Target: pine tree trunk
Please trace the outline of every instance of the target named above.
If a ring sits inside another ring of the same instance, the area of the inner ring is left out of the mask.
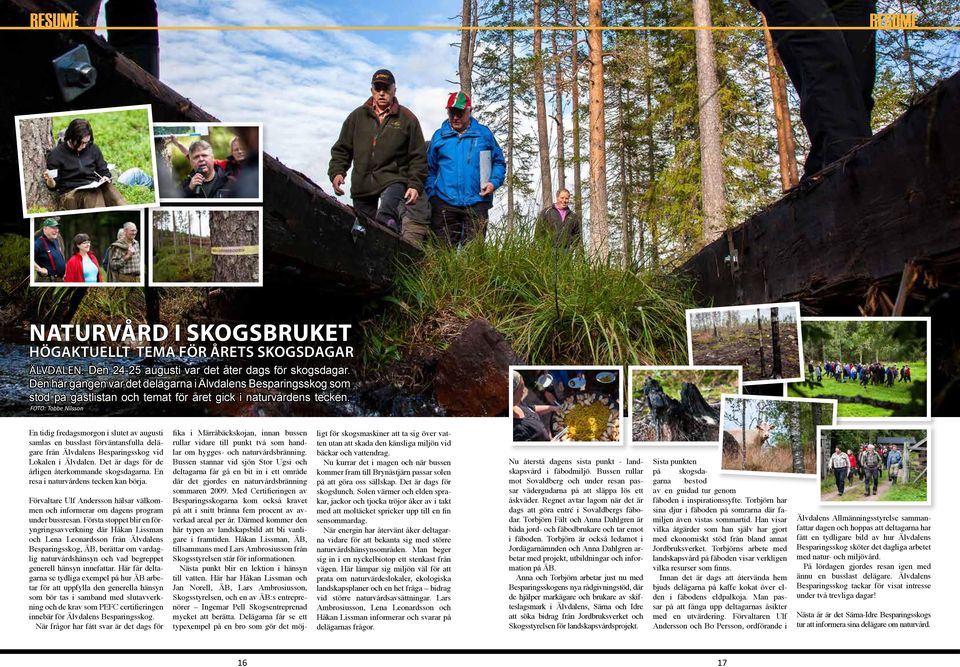
[[[618,88],[618,125],[620,135],[619,139],[620,183],[620,205],[621,231],[623,239],[623,267],[626,271],[631,267],[633,258],[632,225],[628,212],[627,165],[627,156],[626,145],[628,140],[625,119],[625,106],[623,97],[624,93],[623,87],[621,84]]]
[[[759,358],[760,376],[764,376],[764,368],[765,364],[764,355],[763,341],[762,318],[760,309],[757,309],[757,319],[759,339]]]
[[[579,107],[579,54],[578,31],[574,29],[572,33],[571,68],[571,106],[573,151],[574,207],[582,216],[583,211],[582,200],[581,159]],[[577,27],[577,6],[578,0],[571,0],[571,26]]]
[[[695,31],[701,163],[701,191],[703,215],[703,239],[706,244],[717,238],[725,228],[724,218],[725,200],[723,189],[723,168],[721,142],[720,138],[722,129],[720,120],[719,89],[712,31],[700,29]],[[699,27],[708,27],[712,25],[709,0],[693,0],[694,24]]]
[[[602,32],[599,28],[602,24],[602,0],[588,0],[589,25],[593,29],[588,32],[588,47],[590,62],[589,91],[589,137],[590,149],[589,153],[590,175],[590,248],[593,259],[599,262],[606,262],[609,255],[609,236],[606,182],[604,90],[602,50]]]
[[[515,33],[511,30],[508,34],[508,106],[506,160],[507,164],[507,181],[506,228],[508,233],[512,231],[515,217],[514,186],[514,143],[515,93]],[[515,0],[509,0],[508,11],[509,25],[514,25],[515,17]]]
[[[558,31],[554,29],[551,33],[552,50],[555,61],[555,79],[554,83],[555,91],[555,107],[557,131],[556,143],[557,147],[557,177],[556,182],[558,191],[565,188],[564,124],[563,119],[563,104],[562,61],[558,47]],[[553,22],[555,26],[559,25],[559,1],[554,5]]]
[[[795,145],[788,103],[786,82],[782,74],[783,67],[773,45],[771,34],[767,26],[765,17],[763,19],[763,30],[772,95],[777,136],[778,153],[782,190],[786,191],[797,185],[799,180]]]
[[[28,211],[55,211],[60,208],[55,197],[47,188],[43,178],[43,173],[46,168],[46,155],[55,145],[51,118],[20,119],[20,146],[23,168],[24,192]]]
[[[187,242],[189,263],[192,265],[193,262],[192,257],[192,223],[193,211],[188,211],[185,213],[187,225]]]
[[[792,403],[790,406],[790,434],[793,472],[799,474],[804,473],[804,459],[801,426],[801,403]]]
[[[221,211],[209,211],[209,223],[212,248],[258,245],[259,223],[257,211]],[[232,282],[253,283],[259,281],[257,255],[235,255],[213,254],[213,281],[217,283],[228,283]]]
[[[544,68],[542,49],[541,13],[541,0],[533,0],[533,57],[535,96],[535,103],[537,122],[541,180],[541,203],[544,208],[553,201],[553,190],[552,185],[545,97]]]
[[[472,49],[473,42],[472,31],[468,29],[472,24],[472,0],[463,0],[462,6],[461,39],[459,55],[458,72],[460,87],[463,92],[469,96],[471,95],[472,83],[473,56]]]

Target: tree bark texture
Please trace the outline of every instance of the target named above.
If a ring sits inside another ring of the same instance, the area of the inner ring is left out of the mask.
[[[589,91],[589,137],[590,149],[589,153],[590,175],[590,247],[592,259],[599,262],[606,262],[609,254],[609,240],[607,194],[606,187],[604,90],[602,48],[602,4],[601,0],[589,0],[588,5],[590,31],[588,35],[588,46],[590,62]]]
[[[579,54],[578,31],[574,29],[571,35],[571,110],[573,152],[574,208],[582,214],[581,148],[580,143],[579,96]],[[571,0],[571,25],[576,29],[577,23],[577,8],[578,0]]]
[[[796,151],[789,109],[786,83],[783,73],[783,67],[773,45],[772,36],[763,17],[763,30],[776,126],[779,163],[782,190],[786,191],[796,186],[799,182],[798,170],[796,158]]]
[[[801,403],[792,403],[790,406],[790,436],[792,456],[792,462],[793,472],[801,475],[804,471],[804,461],[802,437],[801,424]]]
[[[713,36],[710,30],[700,29],[695,31],[695,42],[699,115],[701,171],[701,191],[703,218],[703,241],[708,243],[718,237],[725,228],[724,218],[725,200],[723,189],[723,163],[722,159],[719,84],[717,75]],[[693,0],[694,24],[698,27],[708,27],[712,25],[709,0]]]
[[[209,223],[212,248],[259,245],[259,221],[257,211],[239,211],[209,211]],[[259,282],[259,268],[258,255],[231,255],[213,254],[213,282]]]
[[[20,146],[23,171],[24,189],[27,211],[43,210],[48,211],[56,211],[59,207],[55,197],[47,188],[43,179],[43,173],[46,168],[46,155],[55,145],[52,123],[52,118],[20,119]]]
[[[535,105],[537,122],[541,180],[541,207],[546,207],[553,201],[549,142],[545,96],[544,67],[542,47],[541,15],[542,13],[541,0],[533,0],[533,56],[535,99]]]
[[[472,11],[473,7],[472,0],[463,0],[462,7],[462,24],[458,69],[458,76],[461,90],[469,96],[471,95],[472,85],[473,53],[472,47],[474,43],[470,28],[472,24]]]

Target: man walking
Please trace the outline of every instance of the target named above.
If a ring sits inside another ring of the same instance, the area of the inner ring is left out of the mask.
[[[494,191],[504,183],[506,172],[506,162],[502,151],[491,131],[471,117],[472,105],[469,95],[460,92],[450,94],[446,107],[448,118],[433,135],[427,154],[428,173],[426,187],[431,205],[431,230],[443,241],[450,245],[460,246],[478,235],[484,237]]]
[[[109,281],[128,282],[140,282],[141,268],[141,250],[140,245],[136,238],[138,231],[135,223],[127,221],[119,232],[117,240],[111,244],[109,252],[108,273]]]
[[[871,496],[871,480],[872,482],[872,493],[876,494],[879,482],[879,478],[882,467],[882,460],[880,456],[876,451],[874,445],[869,444],[861,460],[861,467],[864,473],[865,489],[865,496]]]
[[[401,202],[411,206],[415,204],[424,187],[427,171],[423,134],[418,119],[409,109],[400,105],[396,96],[396,81],[390,70],[382,69],[374,73],[371,83],[371,97],[348,116],[343,125],[338,139],[332,148],[328,172],[335,194],[342,195],[346,173],[352,164],[351,195],[357,215],[368,220],[376,220],[399,234],[401,216],[398,209]]]
[[[902,463],[902,455],[896,445],[891,445],[891,447],[887,454],[887,460],[888,480],[892,482],[892,484],[896,484],[898,479]]]
[[[830,469],[834,472],[836,485],[839,496],[843,496],[845,487],[849,464],[849,460],[846,454],[845,455],[838,446],[830,459],[829,465]]]

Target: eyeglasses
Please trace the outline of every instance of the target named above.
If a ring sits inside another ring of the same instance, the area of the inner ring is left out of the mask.
[[[373,89],[378,92],[386,92],[390,90],[390,84],[378,83],[373,85]]]
[[[449,108],[447,111],[449,116],[458,118],[463,116],[465,114],[465,110],[461,109]]]

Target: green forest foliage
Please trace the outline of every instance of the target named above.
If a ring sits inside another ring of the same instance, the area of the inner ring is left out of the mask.
[[[648,377],[658,381],[665,394],[679,401],[683,383],[689,383],[695,385],[706,401],[710,404],[716,404],[720,402],[722,394],[739,394],[739,373],[735,370],[698,370],[694,369],[674,370],[661,369],[652,371],[635,371],[633,378],[633,399],[643,398],[643,384]]]
[[[812,361],[837,360],[842,362],[869,363],[876,362],[900,365],[907,362],[913,367],[916,363],[925,361],[927,354],[927,323],[922,321],[872,321],[860,320],[838,321],[808,320],[801,323],[805,358]]]

